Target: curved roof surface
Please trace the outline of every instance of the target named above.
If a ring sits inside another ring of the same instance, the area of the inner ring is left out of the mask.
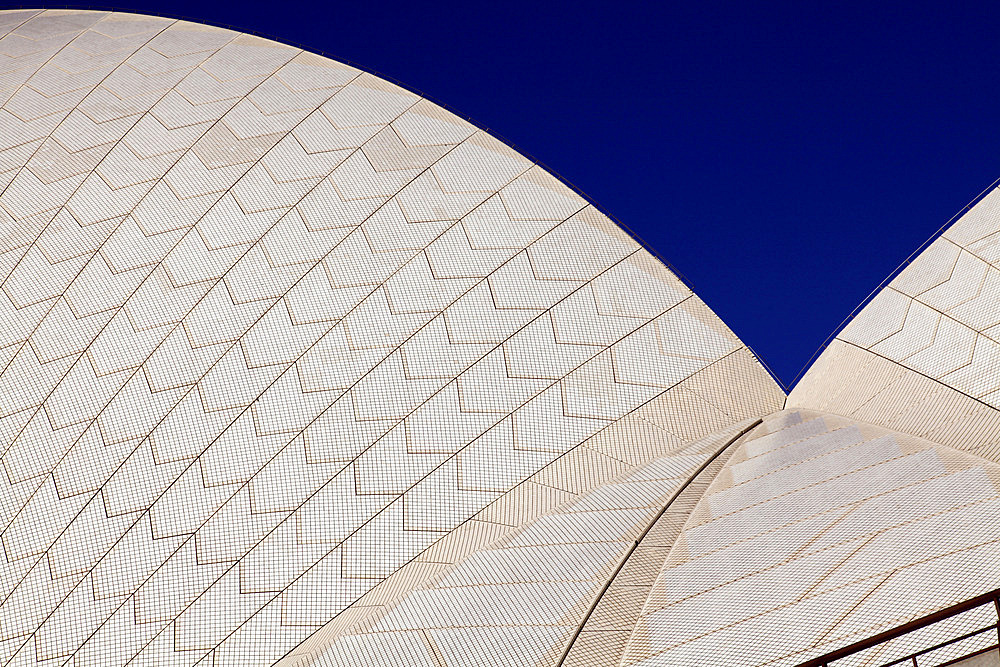
[[[871,300],[831,343],[790,394],[789,405],[831,411],[937,441],[1000,462],[1000,271],[997,267],[1000,244],[1000,192],[995,188],[913,260],[906,268]]]
[[[343,64],[256,37],[165,18],[67,10],[0,12],[0,444],[4,474],[0,479],[0,663],[15,665],[224,665],[338,663],[337,650],[369,664],[504,664],[571,659],[591,641],[593,612],[618,561],[695,471],[735,434],[782,406],[785,397],[742,343],[689,289],[610,220],[549,174],[492,137],[413,93]],[[419,593],[457,585],[433,629],[400,618]],[[349,648],[370,631],[379,635],[377,652]]]
[[[832,343],[787,400],[747,348],[682,282],[602,213],[538,166],[479,129],[411,92],[354,68],[268,40],[170,19],[99,11],[0,11],[0,478],[0,665],[563,666],[794,665],[995,587],[1000,540],[1000,288],[995,256],[1000,198],[994,191],[896,278]],[[849,663],[866,664],[910,645],[901,640]]]

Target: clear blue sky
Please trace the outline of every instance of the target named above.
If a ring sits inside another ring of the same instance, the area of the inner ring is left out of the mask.
[[[771,3],[473,2],[172,2],[143,2],[121,5],[122,9],[185,16],[294,42],[387,75],[473,119],[561,175],[628,226],[679,270],[717,313],[787,382],[791,380],[826,337],[901,261],[1000,174],[1000,117],[997,113],[1000,9],[995,4],[903,3]]]

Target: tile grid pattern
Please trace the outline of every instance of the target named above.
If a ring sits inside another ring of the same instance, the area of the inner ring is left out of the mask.
[[[402,596],[432,580],[441,570],[470,556],[476,558],[486,542],[499,543],[559,505],[569,503],[597,485],[669,452],[676,452],[716,430],[723,429],[723,435],[697,445],[717,447],[730,438],[732,424],[746,424],[746,417],[779,406],[782,397],[777,391],[769,397],[757,397],[745,388],[736,386],[736,399],[729,403],[718,401],[717,388],[729,378],[740,377],[753,362],[746,350],[739,350],[705,368],[602,430],[509,491],[362,598],[288,655],[281,665],[311,664],[318,658],[320,664],[353,664],[348,656],[355,653],[363,664],[364,656],[378,655],[385,664],[408,660],[418,665],[421,659],[406,651],[396,652],[395,645],[413,634],[375,631],[375,624],[398,604]],[[432,654],[448,654],[443,664],[465,664],[471,654],[476,660],[488,658],[466,643],[436,643],[425,632],[464,633],[470,641],[481,636],[479,644],[508,646],[504,653],[492,653],[488,664],[520,664],[543,647],[554,661],[585,611],[581,606],[555,634],[551,628],[538,628],[542,635],[520,628],[526,635],[501,627],[494,630],[502,636],[491,636],[492,629],[464,627],[417,630],[419,636],[426,637]],[[532,575],[530,564],[517,567],[525,585],[552,573]],[[491,603],[511,608],[509,594],[517,594],[517,587],[506,596],[495,594]],[[573,531],[583,543],[566,545],[566,549],[585,547],[587,540]],[[541,642],[532,649],[521,641]],[[562,535],[557,529],[553,538],[558,542]],[[572,580],[571,567],[565,576]]]
[[[727,453],[741,437],[749,437],[744,432],[735,439],[727,433],[722,440],[724,449],[713,448],[719,453],[705,468],[692,477],[650,528],[648,534],[639,537],[635,551],[629,555],[607,590],[597,603],[592,614],[567,652],[561,667],[590,667],[594,665],[618,665],[645,600],[648,596],[657,575],[691,512],[728,459]],[[753,423],[745,428],[751,430],[757,424]]]
[[[695,443],[676,446],[670,453],[634,467],[618,460],[606,479],[585,490],[571,472],[579,463],[568,459],[562,471],[553,471],[554,465],[533,477],[541,484],[555,480],[562,492],[554,506],[504,530],[502,536],[445,566],[432,570],[421,585],[408,587],[392,604],[371,610],[361,622],[316,646],[308,663],[300,653],[279,664],[360,665],[373,659],[384,665],[498,665],[555,664],[593,600],[652,518],[691,474],[733,436],[730,429]],[[591,461],[601,439],[595,436],[596,443],[586,442],[573,453],[589,450]],[[397,651],[403,643],[422,648],[418,654]],[[491,507],[474,519],[490,522]],[[478,603],[486,597],[488,605]]]
[[[775,414],[694,481],[637,545],[635,541],[666,501],[733,431],[782,407],[785,398],[750,353],[702,302],[618,227],[557,180],[491,137],[416,95],[353,68],[267,40],[174,20],[106,12],[0,11],[0,490],[0,663],[7,665],[361,665],[539,665],[555,663],[586,616],[565,664],[793,664],[996,586],[1000,515],[1000,193],[992,192],[915,260],[844,329],[789,398],[798,409]],[[902,654],[983,621],[989,610],[976,610],[851,658],[858,665]],[[588,617],[592,602],[621,564],[621,569]]]
[[[690,515],[659,574],[630,639],[621,665],[726,664],[794,665],[995,588],[995,565],[1000,555],[1000,466],[942,445],[835,416],[791,411],[779,416],[783,429],[744,441]]]
[[[475,515],[536,474],[658,395],[662,422],[677,423],[677,438],[727,421],[734,405],[753,405],[755,417],[774,410],[784,398],[753,358],[706,306],[616,226],[544,172],[475,128],[412,94],[351,68],[264,40],[186,23],[122,14],[50,11],[0,13],[3,99],[0,213],[0,441],[5,476],[1,481],[0,656],[5,664],[269,664]],[[616,445],[625,460],[658,448],[644,441]],[[591,475],[577,454],[562,483]],[[703,381],[721,367],[738,375]]]
[[[832,667],[862,667],[882,665],[895,661],[974,632],[997,623],[997,609],[993,602],[987,604],[922,628],[866,650],[830,663]],[[923,654],[918,660],[920,665],[940,665],[990,647],[997,645],[997,634],[992,630]]]
[[[1000,459],[1000,322],[1000,191],[993,190],[937,239],[872,300],[838,336],[790,394],[789,405],[834,412],[906,432],[977,453],[996,462]]]

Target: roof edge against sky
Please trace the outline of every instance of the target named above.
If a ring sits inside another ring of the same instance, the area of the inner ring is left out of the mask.
[[[104,11],[167,18],[226,29],[241,34],[251,35],[292,47],[342,63],[390,82],[429,101],[464,120],[507,146],[543,169],[611,220],[661,263],[693,292],[698,293],[695,284],[689,278],[622,220],[558,171],[496,130],[480,122],[432,95],[382,72],[376,69],[313,46],[233,24],[187,16],[170,12],[153,12],[131,8],[126,6],[84,3],[69,3],[50,6],[26,5],[13,5],[3,8],[7,10],[57,10]],[[777,375],[760,354],[740,337],[740,339],[767,373],[786,395],[794,385],[785,382]],[[723,322],[729,325],[725,318],[719,317]]]

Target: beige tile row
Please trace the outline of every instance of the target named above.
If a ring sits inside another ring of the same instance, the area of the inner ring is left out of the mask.
[[[732,427],[694,444],[680,440],[658,426],[652,438],[644,433],[645,420],[633,413],[541,470],[377,587],[278,664],[361,665],[365,656],[385,655],[386,664],[469,665],[555,664],[589,609],[635,540],[674,492],[708,456],[732,438]],[[597,452],[654,439],[659,450],[629,464]],[[407,654],[393,655],[395,643],[402,637],[420,633],[428,652],[419,659]],[[382,592],[394,579],[411,578],[398,593]],[[518,508],[513,517],[507,510],[498,517],[497,510],[510,502]],[[607,615],[605,603],[593,617],[598,624]],[[589,630],[579,650],[586,652],[591,640]],[[620,591],[616,587],[607,599],[612,601]],[[687,515],[684,507],[677,507],[678,516]]]

